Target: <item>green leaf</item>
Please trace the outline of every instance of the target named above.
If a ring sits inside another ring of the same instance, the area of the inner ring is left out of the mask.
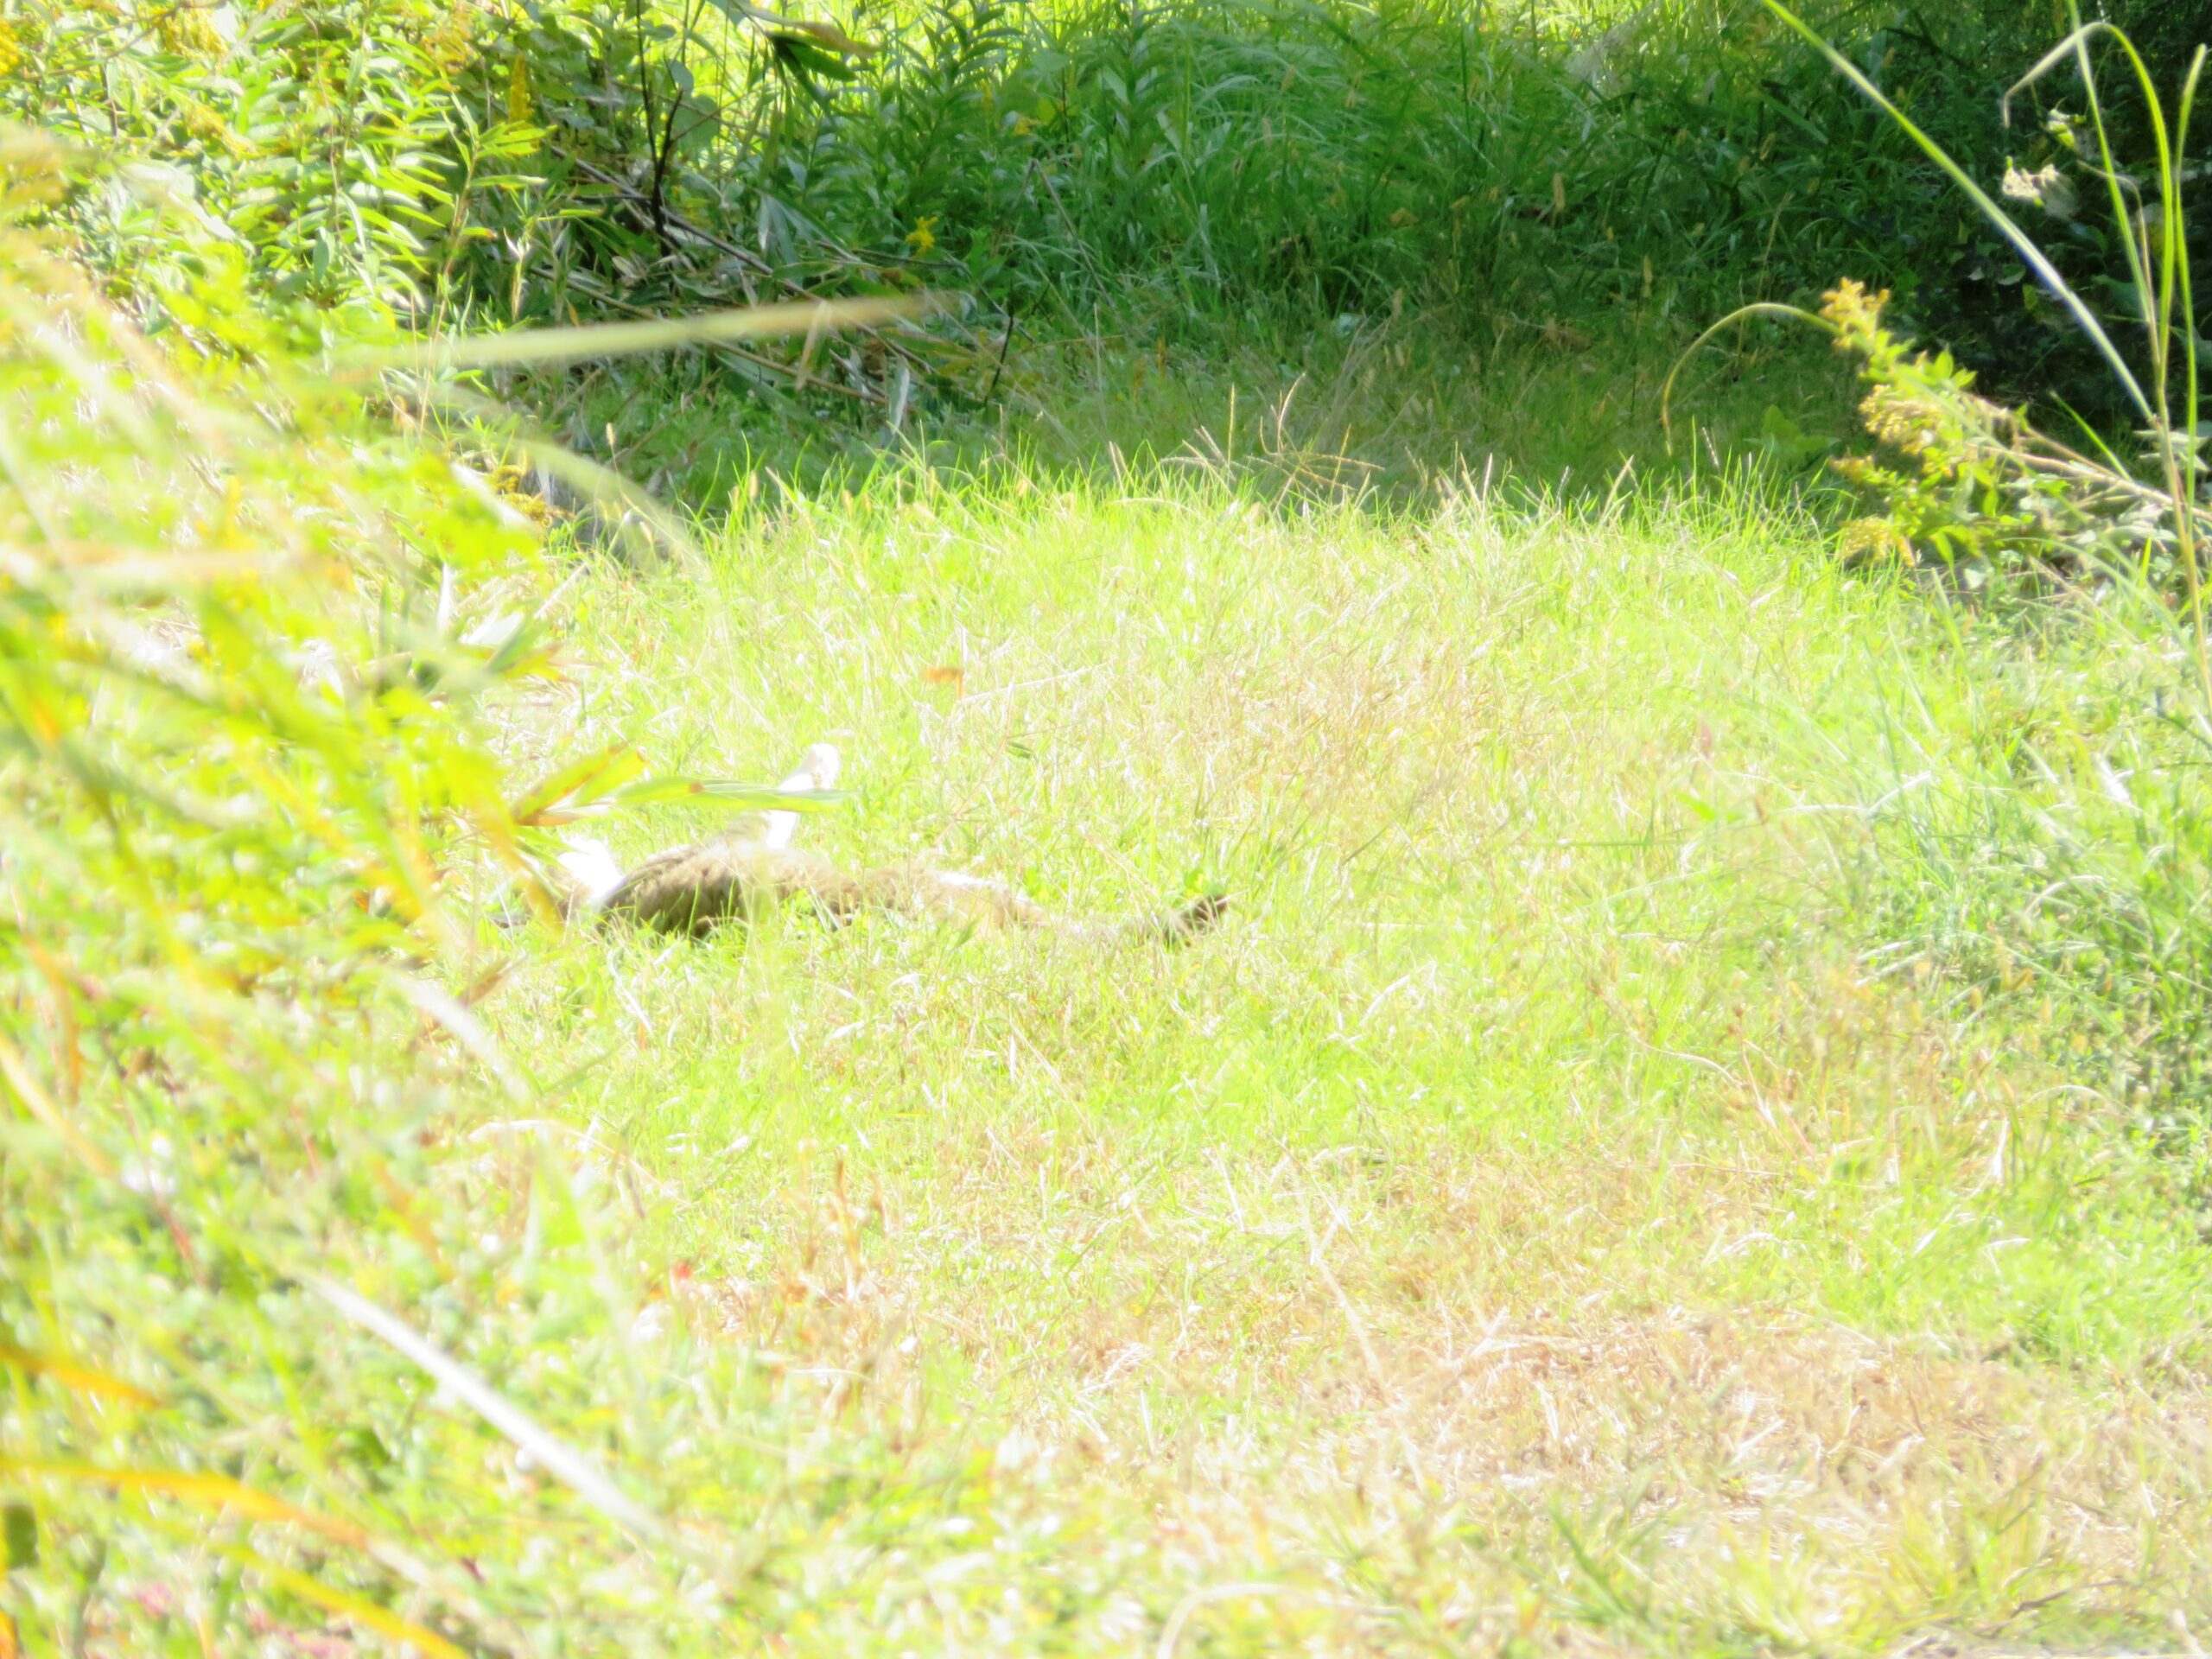
[[[510,805],[510,816],[518,825],[535,825],[543,821],[557,806],[582,804],[607,794],[639,776],[645,770],[642,758],[627,743],[618,743],[568,763],[528,789]]]
[[[6,1569],[10,1572],[28,1569],[36,1566],[40,1558],[36,1512],[28,1500],[11,1500],[0,1506],[0,1533],[4,1533]]]

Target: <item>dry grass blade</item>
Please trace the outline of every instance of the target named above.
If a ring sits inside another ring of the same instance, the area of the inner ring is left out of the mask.
[[[32,1352],[0,1340],[0,1364],[30,1374],[48,1376],[69,1389],[99,1395],[149,1407],[162,1403],[158,1397],[123,1380],[73,1361]]]
[[[25,1479],[40,1479],[159,1494],[199,1507],[271,1524],[295,1525],[351,1548],[365,1548],[371,1536],[359,1526],[308,1511],[226,1476],[177,1471],[99,1467],[83,1465],[0,1459],[0,1472]]]
[[[670,350],[692,345],[726,343],[844,328],[868,327],[925,315],[943,307],[942,300],[926,296],[797,302],[736,309],[688,318],[546,328],[445,339],[412,348],[384,348],[340,358],[342,369],[352,373],[397,368],[431,371],[528,366]]]
[[[1252,1581],[1211,1586],[1187,1595],[1176,1605],[1164,1625],[1154,1650],[1155,1659],[1174,1659],[1184,1631],[1194,1614],[1203,1607],[1232,1600],[1261,1599],[1298,1593],[1291,1586],[1266,1581]]]
[[[532,1096],[529,1085],[471,1011],[461,1001],[443,990],[409,974],[394,974],[391,979],[396,989],[424,1016],[448,1032],[495,1078],[512,1101],[525,1103]]]
[[[28,1069],[22,1052],[3,1036],[0,1036],[0,1077],[30,1115],[61,1140],[80,1163],[95,1175],[107,1179],[115,1174],[114,1166],[92,1141],[47,1096]]]
[[[245,1548],[233,1546],[223,1548],[220,1554],[301,1599],[357,1622],[392,1641],[437,1659],[471,1659],[467,1651],[444,1637],[365,1599],[334,1589],[309,1575],[267,1560]]]

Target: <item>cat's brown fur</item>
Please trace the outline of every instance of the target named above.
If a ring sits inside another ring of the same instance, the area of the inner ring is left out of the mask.
[[[742,836],[728,836],[663,852],[631,870],[598,906],[605,914],[627,917],[664,931],[702,936],[724,919],[747,918],[781,905],[803,904],[836,922],[872,910],[986,930],[1035,930],[1100,944],[1149,940],[1179,944],[1206,930],[1226,912],[1227,899],[1212,895],[1166,913],[1115,921],[1071,918],[1049,911],[1007,885],[904,864],[852,874],[814,855],[766,846]]]
[[[663,931],[702,937],[723,920],[747,918],[775,906],[798,903],[837,923],[869,911],[911,916],[969,928],[1033,930],[1096,944],[1185,942],[1210,928],[1227,911],[1227,899],[1211,894],[1173,911],[1120,920],[1071,918],[1051,912],[1007,884],[905,864],[854,874],[788,844],[797,828],[797,813],[777,810],[719,837],[657,854],[624,874],[593,906],[602,915],[628,918]],[[834,747],[817,744],[782,789],[791,794],[825,790],[834,782],[841,764]]]

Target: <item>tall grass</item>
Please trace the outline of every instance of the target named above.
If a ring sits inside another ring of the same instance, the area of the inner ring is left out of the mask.
[[[2109,444],[2090,429],[2077,447],[2048,437],[2024,412],[1987,401],[1949,353],[1916,353],[1883,322],[1884,301],[1847,281],[1815,315],[1767,302],[1736,314],[1801,316],[1864,364],[1866,425],[1904,459],[1837,463],[1884,511],[1850,532],[1852,550],[1929,561],[1950,576],[2005,583],[1999,612],[2034,642],[1974,656],[1974,759],[1929,752],[1944,743],[1920,687],[1912,707],[1882,711],[1899,757],[1879,815],[1885,864],[1862,901],[1903,962],[1948,963],[1983,991],[2039,997],[2093,1037],[2106,1064],[2097,1082],[2176,1147],[2196,1151],[2212,1116],[2212,1039],[2202,1014],[2212,944],[2212,804],[2202,785],[2212,711],[2202,549],[2212,517],[2206,494],[2190,212],[2190,124],[2208,50],[2197,44],[2169,95],[2127,32],[2069,5],[2070,29],[2005,95],[2006,115],[2020,94],[2069,71],[2087,118],[2053,117],[2063,156],[2032,173],[2008,166],[2005,194],[2034,205],[2063,232],[2084,198],[2102,197],[2128,278],[2124,310],[2109,316],[1971,172],[1854,63],[1777,0],[1767,4],[1928,155],[1996,232],[2107,369],[2138,430]],[[2036,722],[2007,721],[2014,682],[2040,680],[2082,652],[2137,664],[2131,683],[2105,688],[2094,734],[2069,734],[2053,753]],[[2140,177],[2123,168],[2096,59],[2100,48],[2138,111],[2146,164]],[[2021,614],[2007,614],[2023,577],[2043,589]]]
[[[804,280],[924,281],[972,296],[966,347],[941,359],[898,409],[948,419],[1020,386],[1006,361],[1060,340],[1104,335],[1103,349],[1217,359],[1236,341],[1307,367],[1299,339],[1325,327],[1355,338],[1413,315],[1423,337],[1459,343],[1477,378],[1529,352],[1605,344],[1618,358],[1750,296],[1809,301],[1843,271],[1890,285],[1907,321],[1934,330],[2002,390],[2056,391],[2102,423],[2120,410],[2096,359],[2033,286],[2020,288],[2002,236],[1952,194],[1943,172],[1758,7],[1678,5],[1594,21],[1399,3],[1349,13],[1311,4],[1082,6],[1025,11],[961,0],[936,9],[862,13],[854,29],[885,49],[808,99],[785,99],[764,139],[729,125],[700,157],[702,219],[761,230],[737,238]],[[1993,92],[2063,13],[1996,7],[1947,14],[1936,34],[1839,11],[1851,54],[1946,148],[1992,173],[2012,145],[2051,142],[2003,129]],[[2052,257],[2086,286],[2124,273],[2122,251],[2082,226]],[[2139,119],[2114,125],[2114,142],[2136,158],[2151,138]],[[868,365],[849,359],[847,391],[868,391]]]
[[[547,1129],[530,1064],[499,1052],[472,1010],[511,967],[486,916],[551,909],[537,870],[550,826],[643,785],[621,745],[517,766],[513,725],[565,694],[537,527],[496,474],[440,444],[255,314],[245,263],[212,248],[197,278],[168,296],[221,352],[149,338],[53,246],[13,225],[0,238],[0,1478],[7,1513],[3,1650],[182,1652],[315,1643],[326,1623],[420,1654],[557,1649],[588,1622],[600,1650],[655,1651],[719,1629],[761,1566],[713,1512],[744,1528],[769,1477],[723,1415],[760,1398],[741,1355],[641,1363],[654,1338],[623,1216],[631,1173]],[[7,177],[16,217],[54,195],[66,158],[19,137]],[[717,1491],[681,1536],[657,1516],[677,1489]]]
[[[669,1183],[668,1235],[701,1278],[725,1283],[737,1338],[818,1370],[815,1385],[991,1456],[1000,1491],[1074,1539],[1008,1574],[1008,1646],[1198,1650],[1395,1652],[1526,1639],[1706,1654],[1803,1637],[1839,1653],[1884,1652],[1933,1622],[2050,1643],[2154,1639],[2165,1607],[2201,1603],[2202,1246],[2171,1162],[2128,1136],[2091,1023],[1910,961],[1911,912],[1864,906],[1899,859],[1888,713],[1925,698],[1947,787],[1966,794],[2005,730],[2034,721],[2053,753],[2158,652],[2111,639],[1993,709],[1967,699],[2012,643],[1994,627],[1964,658],[1910,583],[1838,572],[1810,526],[1755,490],[1529,506],[1467,478],[1445,510],[1289,496],[1265,456],[1081,480],[1008,467],[989,478],[887,473],[850,495],[766,496],[710,540],[696,570],[588,587],[599,722],[653,719],[676,746],[716,756],[829,732],[848,748],[853,799],[808,842],[855,864],[912,853],[1019,879],[1044,902],[1105,910],[1198,880],[1228,883],[1238,917],[1201,950],[1118,961],[887,924],[826,931],[799,918],[701,950],[548,949],[486,1015],[515,1048],[584,1058],[620,1045],[571,1102]],[[2124,1468],[2152,1473],[2157,1532],[2095,1494]],[[2117,1413],[2189,1429],[2120,1452]],[[1060,1638],[1031,1625],[1049,1585],[1069,1616]],[[763,648],[835,671],[779,676]]]
[[[874,294],[927,285],[968,296],[966,317],[840,347],[725,349],[671,389],[812,425],[836,410],[862,429],[988,405],[1004,391],[1008,354],[1067,336],[1105,335],[1173,352],[1368,323],[1408,308],[1492,354],[1506,344],[1669,333],[1750,297],[1810,299],[1842,271],[1892,287],[1903,314],[2012,386],[2055,386],[2099,417],[2110,412],[2093,359],[2014,277],[2003,238],[1950,196],[1943,174],[1749,0],[1682,0],[1605,16],[1398,1],[1349,12],[1300,0],[1020,8],[962,0],[781,23],[741,7],[572,0],[510,12],[412,0],[319,0],[278,14],[174,27],[128,5],[29,18],[26,49],[0,73],[0,99],[93,144],[140,150],[185,170],[208,214],[240,230],[266,289],[320,316],[366,304],[435,327],[671,314],[827,289]],[[1983,174],[2036,138],[2001,127],[1989,91],[2063,22],[2058,9],[1986,4],[1916,21],[1834,9],[1845,49],[1925,131]],[[174,236],[121,184],[74,194],[63,210],[143,307],[156,302]],[[2052,257],[2087,285],[2126,275],[2126,250],[2081,224]],[[580,442],[601,445],[604,422],[584,419],[578,376],[531,391]],[[2151,138],[2139,99],[2119,100],[2110,130],[2124,160]],[[665,365],[598,376],[648,398]]]
[[[1007,337],[1073,270],[1069,305],[1385,307],[1449,242],[1416,205],[1490,167],[1488,305],[1537,338],[1576,326],[1522,302],[1643,275],[1544,134],[1622,144],[1604,54],[1551,82],[1540,29],[1193,11],[1003,37],[976,26],[845,84],[788,42],[745,157],[773,156],[779,194],[713,175],[669,54],[645,35],[666,170],[533,203],[512,223],[452,182],[465,123],[372,118],[314,178],[200,130],[200,216],[181,181],[10,138],[10,213],[84,238],[71,252],[11,227],[0,283],[0,1647],[186,1653],[380,1641],[423,1652],[1493,1648],[1882,1651],[1933,1623],[2139,1642],[2204,1599],[2203,1255],[2183,1161],[2144,1157],[2116,1122],[2186,1153],[2205,1096],[2203,719],[2152,588],[2044,632],[1836,577],[1758,496],[1511,511],[1463,474],[1419,518],[1281,490],[1298,432],[1242,471],[1234,426],[1209,466],[1082,483],[1007,467],[995,486],[887,473],[858,503],[745,496],[714,556],[655,574],[587,557],[550,567],[512,476],[426,431],[421,404],[339,378],[334,342],[420,364],[400,328],[576,302],[650,308],[711,292],[666,210],[762,208],[722,283],[893,288],[990,268]],[[874,745],[847,842],[931,842],[1103,906],[1200,871],[1234,879],[1249,925],[1166,965],[1038,957],[959,938],[788,927],[692,951],[533,926],[546,834],[633,779],[632,728],[680,755],[748,756],[805,726]],[[415,49],[524,156],[556,90],[510,42],[436,36],[429,10],[296,7],[263,83],[311,128]],[[236,65],[175,18],[129,98],[56,97],[81,137],[175,138]],[[880,398],[959,339],[885,336],[752,368]],[[1036,181],[1003,249],[931,201],[999,188],[942,165],[941,144]],[[16,89],[89,70],[123,8],[37,16],[81,55],[8,62]],[[1487,41],[1455,96],[1501,124],[1453,127],[1410,41]],[[853,165],[854,236],[786,215],[818,168]],[[242,246],[216,220],[267,180],[297,192]],[[607,335],[449,350],[491,372]],[[957,59],[944,101],[900,78]]]
[[[496,479],[381,419],[201,291],[249,354],[170,355],[21,242],[8,269],[4,830],[0,1156],[0,1497],[9,1554],[0,1611],[33,1651],[412,1645],[418,1651],[1179,1651],[1615,1642],[1688,1656],[1788,1640],[1877,1653],[1929,1624],[2140,1642],[2203,1592],[2202,1246],[2163,1181],[2079,1092],[2068,1026],[1855,966],[1858,926],[1802,881],[1839,798],[1881,830],[1882,699],[1924,687],[1962,778],[1988,738],[1942,697],[1944,641],[1910,594],[1842,580],[1747,494],[1517,513],[1466,479],[1446,512],[1397,515],[1293,496],[1236,464],[1097,480],[885,477],[857,500],[763,498],[685,564],[542,563]],[[1245,919],[1198,951],[1109,960],[916,928],[777,924],[699,948],[531,925],[527,853],[630,732],[731,771],[826,730],[855,750],[855,810],[806,832],[825,851],[969,857],[1076,908],[1140,903],[1194,873],[1231,880]],[[2061,678],[2020,709],[2071,732],[2078,701]]]

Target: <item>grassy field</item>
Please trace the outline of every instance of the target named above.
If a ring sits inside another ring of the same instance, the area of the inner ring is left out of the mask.
[[[2079,17],[2070,0],[1897,13],[1837,0],[1791,23],[1755,0],[1623,5],[908,0],[793,16],[664,0],[312,0],[264,8],[1,5],[0,578],[0,1659],[999,1653],[1626,1655],[1916,1659],[2151,1650],[2202,1658],[2212,1599],[2212,700],[2189,242],[2197,7],[2107,0],[2097,40],[1998,99]],[[1102,918],[1227,895],[1226,923],[1185,950],[777,914],[698,943],[563,921],[542,877],[579,819],[629,858],[706,833],[823,738],[847,769],[804,843],[853,867],[917,857]],[[772,299],[932,293],[929,318],[768,340],[697,315]],[[2083,416],[2076,454],[1984,397]]]
[[[1662,392],[1681,346],[1628,321],[1592,319],[1593,331],[1513,325],[1473,332],[1443,308],[1271,327],[1231,349],[1172,348],[1164,334],[1048,341],[1010,353],[988,410],[954,410],[911,430],[852,432],[811,423],[770,423],[690,365],[681,391],[614,374],[575,391],[580,429],[612,435],[611,458],[677,500],[714,512],[732,498],[777,500],[785,486],[836,496],[856,476],[921,456],[950,478],[992,468],[1012,455],[1029,472],[1084,474],[1159,461],[1256,467],[1299,488],[1365,491],[1395,502],[1430,501],[1461,474],[1539,479],[1567,499],[1603,498],[1635,478],[1666,481],[1755,456],[1806,481],[1851,435],[1849,365],[1817,338],[1756,327],[1733,331],[1683,370],[1672,441],[1661,423]],[[658,419],[632,419],[639,396],[652,397]]]
[[[2149,1145],[2045,988],[1970,985],[1894,925],[1928,902],[1891,833],[1954,834],[2028,729],[2059,760],[2036,810],[2082,812],[2063,737],[2123,741],[2090,693],[2176,672],[2158,647],[1937,612],[1904,584],[1843,576],[1771,501],[1726,485],[1561,512],[1463,487],[1416,514],[1268,498],[1248,477],[1173,469],[1073,487],[1012,470],[956,487],[901,474],[853,496],[744,516],[692,566],[645,576],[602,564],[571,582],[565,602],[587,666],[570,690],[514,714],[520,749],[630,732],[689,772],[767,776],[818,736],[846,750],[850,804],[806,823],[804,841],[854,863],[921,854],[1078,912],[1122,912],[1218,886],[1236,906],[1223,931],[1190,950],[1107,952],[878,919],[836,931],[797,917],[703,945],[544,933],[486,1014],[635,1206],[685,1318],[643,1319],[644,1343],[735,1344],[774,1402],[772,1463],[813,1567],[785,1587],[792,1647],[825,1650],[1874,1652],[1946,1627],[1996,1644],[2123,1641],[2190,1651],[2212,1605],[2207,1248],[2178,1156]],[[622,854],[696,832],[696,817],[625,828]]]

